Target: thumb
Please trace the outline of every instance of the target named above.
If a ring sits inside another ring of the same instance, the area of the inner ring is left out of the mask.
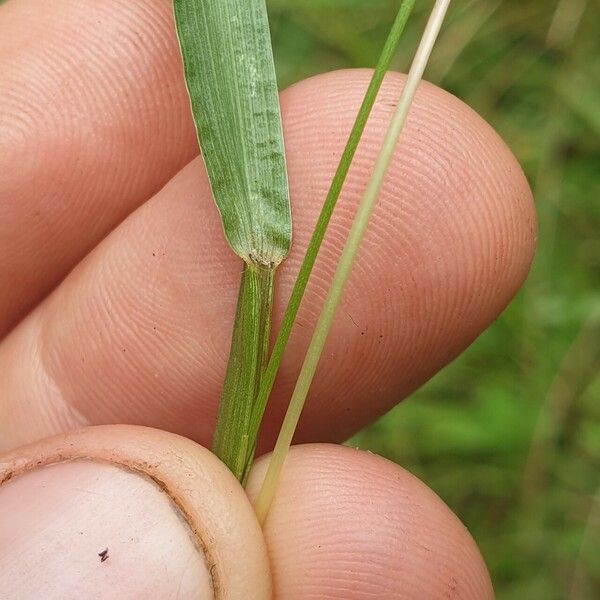
[[[182,437],[152,429],[128,426],[96,427],[38,442],[0,457],[0,589],[11,598],[197,598],[241,598],[266,599],[271,597],[271,580],[264,538],[242,487],[220,461],[207,450]]]

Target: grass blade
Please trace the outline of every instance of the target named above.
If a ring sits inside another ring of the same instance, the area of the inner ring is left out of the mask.
[[[271,267],[278,264],[285,258],[291,244],[291,216],[279,104],[265,0],[174,0],[174,14],[192,112],[213,195],[221,216],[225,234],[234,251],[246,262]]]
[[[385,137],[371,177],[360,204],[341,256],[312,338],[277,441],[260,491],[255,504],[255,509],[260,523],[264,522],[276,490],[277,482],[294,434],[309,389],[346,282],[369,220],[399,137],[403,129],[412,102],[446,13],[450,0],[437,0],[435,4],[413,61],[397,107]]]

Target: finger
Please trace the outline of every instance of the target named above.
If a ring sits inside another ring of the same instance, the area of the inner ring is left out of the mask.
[[[460,352],[497,316],[524,280],[534,248],[534,218],[528,186],[514,158],[486,123],[454,97],[430,85],[423,85],[386,181],[338,313],[300,428],[299,440],[340,441],[391,407]],[[199,160],[186,167],[155,197],[135,212],[0,346],[0,385],[5,391],[2,403],[5,448],[82,423],[128,422],[159,426],[209,444],[230,343],[231,327],[241,266],[227,247]],[[319,76],[293,87],[282,97],[295,230],[294,248],[279,277],[277,315],[287,294],[369,75],[366,71],[348,71]],[[297,322],[265,422],[265,448],[273,439],[343,240],[398,94],[401,76],[389,77],[355,161]]]
[[[0,584],[18,597],[56,596],[135,597],[145,593],[165,597],[203,597],[219,589],[237,598],[240,591],[259,599],[268,582],[263,540],[242,492],[222,465],[187,440],[138,428],[109,427],[83,431],[60,440],[47,440],[0,459],[0,514],[12,516],[0,520]],[[486,568],[467,530],[439,499],[414,477],[381,458],[342,447],[315,445],[292,448],[264,532],[270,557],[275,598],[392,598],[405,599],[448,597],[479,600],[493,597]],[[254,495],[267,463],[263,459],[253,470],[248,491]]]
[[[114,426],[89,429],[45,440],[0,457],[0,586],[6,599],[48,598],[271,598],[269,568],[263,536],[244,491],[224,465],[205,449],[179,436],[139,427]]]
[[[101,2],[90,0],[21,0],[0,6],[0,207],[0,281],[11,283],[0,287],[0,336],[67,273],[69,269],[127,214],[153,194],[197,153],[168,0],[105,0]]]
[[[439,498],[419,480],[392,463],[374,455],[339,446],[327,445],[308,445],[293,448],[288,456],[279,486],[264,529],[270,557],[276,598],[365,600],[371,598],[390,599],[459,598],[463,600],[484,600],[494,598],[487,569],[472,538],[457,518]],[[257,492],[268,461],[264,458],[254,467],[247,490],[252,498]]]

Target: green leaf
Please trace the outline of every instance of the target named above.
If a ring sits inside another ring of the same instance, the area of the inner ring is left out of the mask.
[[[250,423],[256,396],[268,354],[274,273],[276,267],[285,257],[291,244],[291,217],[279,103],[265,0],[174,0],[174,13],[192,112],[213,195],[222,220],[225,236],[236,253],[245,261],[233,330],[231,347],[213,443],[213,450],[242,482],[256,443],[256,433],[251,432]]]
[[[174,0],[175,20],[193,116],[214,199],[220,213],[226,238],[233,249],[246,263],[272,267],[280,263],[288,253],[291,241],[291,222],[288,187],[279,103],[265,0]]]

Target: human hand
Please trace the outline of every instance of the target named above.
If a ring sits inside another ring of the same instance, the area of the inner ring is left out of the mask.
[[[0,345],[0,450],[8,450],[59,432],[101,423],[137,423],[177,432],[209,447],[226,360],[240,266],[225,243],[196,148],[168,1],[103,2],[20,0],[0,7],[0,271],[0,329],[6,334]],[[297,441],[339,442],[398,402],[466,347],[502,310],[524,279],[534,248],[534,218],[528,186],[515,160],[491,129],[460,101],[430,85],[422,85],[351,278],[301,424]],[[293,450],[265,531],[277,598],[441,597],[484,598],[491,595],[488,578],[474,544],[456,518],[424,485],[385,460],[340,447],[319,445]],[[280,270],[279,314],[369,77],[368,71],[344,71],[300,82],[281,95],[295,229],[294,249]],[[315,270],[266,418],[262,446],[266,451],[272,443],[336,257],[392,109],[403,77],[390,76],[382,91]],[[161,597],[174,595],[187,565],[183,551],[169,550],[170,566],[164,577],[151,559],[167,551],[153,544],[132,548],[140,580],[158,577]],[[33,582],[25,553],[44,540],[0,537],[0,588]],[[61,517],[73,525],[98,499],[85,492],[95,474],[83,474],[84,486],[58,475],[46,484],[84,512],[64,515],[51,502],[39,517],[38,531]],[[109,513],[101,513],[106,532],[132,496],[127,484],[114,480]],[[61,566],[64,585],[79,585],[78,571],[66,557],[53,555],[35,567],[41,582],[55,559]],[[140,530],[157,540],[173,538],[175,529],[151,519]],[[31,518],[25,497],[11,521]],[[116,582],[107,577],[106,588],[90,592],[105,596]],[[111,566],[119,563],[119,552],[112,551]]]

